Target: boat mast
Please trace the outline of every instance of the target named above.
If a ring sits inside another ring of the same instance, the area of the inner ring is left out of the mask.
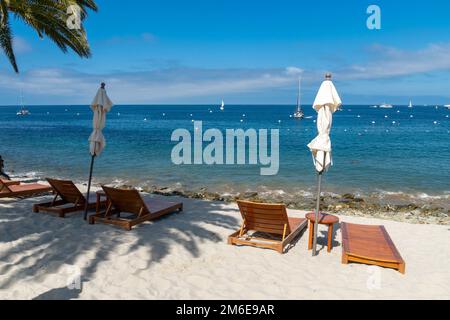
[[[301,79],[299,76],[298,81],[298,88],[297,103],[297,111],[300,112],[301,110],[300,99],[301,83]]]

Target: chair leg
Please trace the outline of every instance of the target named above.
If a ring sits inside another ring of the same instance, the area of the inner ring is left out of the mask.
[[[343,253],[342,254],[342,258],[341,260],[342,264],[348,264],[349,260],[348,262],[348,258],[347,254]]]
[[[312,250],[313,242],[314,223],[312,222],[310,222],[309,238],[308,243],[308,250]]]
[[[331,252],[332,246],[332,242],[333,228],[333,224],[330,224],[328,228],[328,236],[327,241],[328,239],[327,247],[327,251],[330,252]]]

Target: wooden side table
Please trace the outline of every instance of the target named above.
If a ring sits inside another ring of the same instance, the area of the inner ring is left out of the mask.
[[[326,214],[320,213],[319,216],[319,224],[327,225],[328,226],[327,245],[327,251],[331,253],[332,246],[332,242],[333,228],[334,224],[339,222],[339,218],[337,216]],[[312,250],[313,242],[313,238],[315,219],[315,213],[309,213],[304,216],[310,221],[310,226],[308,246],[308,250]]]

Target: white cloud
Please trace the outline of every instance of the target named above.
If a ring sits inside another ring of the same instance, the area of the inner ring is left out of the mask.
[[[344,67],[338,71],[341,78],[349,80],[356,79],[367,79],[388,78],[412,75],[430,72],[450,70],[450,43],[432,44],[422,49],[414,51],[400,50],[395,48],[378,45],[372,47],[372,52],[376,58],[372,61],[365,64],[357,64]]]
[[[70,70],[60,69],[40,69],[29,71],[19,75],[0,73],[0,89],[23,90],[25,94],[48,96],[59,96],[70,97],[78,101],[85,100],[94,93],[100,82],[105,81],[116,103],[141,103],[164,102],[177,100],[182,102],[183,98],[201,97],[248,92],[266,89],[283,87],[294,83],[295,75],[285,69],[206,69],[177,67],[168,69],[161,69],[145,72],[129,72],[105,74],[93,74],[81,73]]]
[[[16,54],[21,54],[30,52],[32,49],[31,45],[23,38],[19,36],[15,36],[13,40],[13,47]]]
[[[116,103],[182,103],[186,101],[204,101],[226,96],[255,96],[255,101],[263,93],[269,95],[278,90],[295,89],[296,78],[302,73],[307,94],[313,95],[323,77],[325,70],[313,70],[290,66],[285,68],[249,69],[242,68],[222,69],[188,68],[176,64],[170,67],[160,67],[148,71],[126,72],[115,72],[100,74],[83,73],[68,69],[35,69],[16,75],[9,71],[0,73],[0,96],[23,90],[25,95],[36,97],[36,101],[59,100],[85,104],[89,97],[93,96],[100,82],[106,81],[111,96]],[[344,94],[352,95],[372,93],[381,95],[391,88],[387,81],[378,79],[408,79],[421,74],[450,70],[450,44],[435,44],[416,51],[399,50],[391,47],[372,46],[372,60],[364,64],[344,65],[340,68],[332,71],[339,86],[346,89]],[[421,94],[448,95],[439,88],[427,88],[422,89]],[[396,90],[402,91],[401,83],[397,83]],[[411,89],[409,84],[404,84],[403,88]],[[370,85],[373,81],[377,86]]]

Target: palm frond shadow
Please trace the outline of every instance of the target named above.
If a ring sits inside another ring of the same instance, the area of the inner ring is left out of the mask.
[[[83,281],[87,281],[99,270],[99,266],[102,262],[115,259],[119,255],[124,256],[135,253],[145,253],[143,258],[147,267],[162,260],[168,255],[173,243],[180,245],[194,258],[200,256],[199,242],[226,242],[223,236],[213,230],[220,228],[235,230],[240,222],[240,216],[237,211],[219,202],[190,201],[184,205],[184,212],[170,215],[155,221],[142,224],[129,231],[106,225],[89,225],[82,218],[81,214],[76,214],[63,219],[50,215],[32,212],[32,203],[47,201],[49,197],[32,198],[8,203],[0,202],[0,245],[7,249],[0,251],[0,274],[5,275],[0,280],[0,290],[7,289],[17,282],[26,279],[37,281],[41,280],[50,273],[61,273],[64,266],[79,265],[81,258]],[[35,298],[75,298],[74,293],[61,288],[56,288]],[[223,214],[232,211],[233,215]]]

